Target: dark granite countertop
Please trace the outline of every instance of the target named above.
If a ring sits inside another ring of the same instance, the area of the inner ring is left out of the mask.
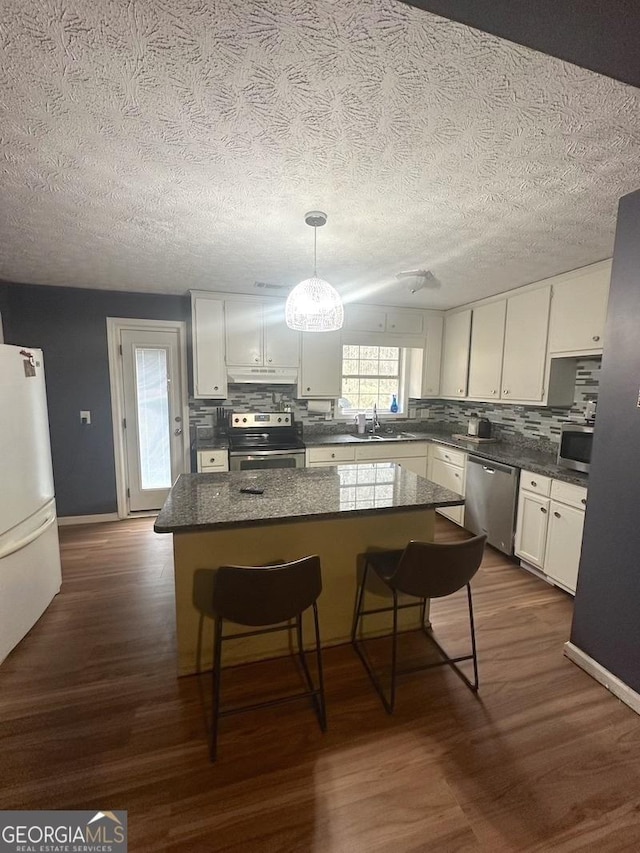
[[[403,437],[386,436],[383,429],[380,434],[385,437],[385,441],[374,442],[378,445],[404,443],[411,441],[425,441],[437,443],[463,450],[478,457],[512,466],[563,481],[588,487],[588,475],[562,468],[557,465],[555,455],[504,441],[482,444],[456,439],[439,431],[423,431],[412,433],[405,433]],[[361,445],[367,442],[351,432],[344,434],[331,434],[305,437],[305,443],[307,447],[347,444]]]
[[[215,474],[182,474],[172,488],[154,526],[157,533],[191,532],[272,523],[348,517],[376,513],[390,513],[416,509],[432,509],[437,507],[462,505],[465,501],[460,495],[423,478],[393,463],[362,463],[323,468],[279,469],[267,471],[256,470]],[[242,486],[254,486],[265,489],[262,495],[240,493]]]

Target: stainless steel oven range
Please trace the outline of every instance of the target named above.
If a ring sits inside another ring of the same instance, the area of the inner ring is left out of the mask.
[[[258,469],[289,468],[305,467],[305,446],[298,434],[291,413],[280,412],[268,413],[235,413],[231,414],[229,433],[229,466],[231,471]]]

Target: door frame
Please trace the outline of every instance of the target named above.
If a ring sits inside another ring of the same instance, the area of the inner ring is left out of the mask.
[[[130,517],[127,495],[127,471],[126,452],[123,426],[124,412],[124,380],[119,340],[121,330],[138,331],[178,331],[179,366],[182,395],[181,404],[183,431],[183,466],[185,473],[190,471],[190,444],[186,337],[187,330],[185,321],[157,320],[106,317],[113,440],[115,463],[117,510],[118,518],[122,519]],[[135,516],[145,515],[145,512],[136,512]]]

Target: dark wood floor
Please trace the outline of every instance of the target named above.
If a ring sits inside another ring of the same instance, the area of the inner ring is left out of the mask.
[[[131,851],[199,851],[353,853],[376,851],[628,851],[640,849],[640,719],[561,655],[570,627],[572,600],[489,550],[474,584],[482,686],[477,699],[452,672],[439,669],[402,679],[395,717],[385,715],[350,647],[325,652],[329,731],[322,735],[308,706],[286,706],[223,720],[217,765],[209,764],[206,731],[209,677],[175,678],[171,538],[152,533],[152,519],[136,521],[61,529],[64,588],[37,626],[0,668],[0,809],[128,809]],[[292,676],[288,661],[237,668],[228,678],[229,699],[285,686]],[[439,602],[432,613],[436,631],[451,643],[465,638],[462,598]],[[439,519],[438,539],[457,538],[461,532]],[[418,653],[412,638],[404,652]]]

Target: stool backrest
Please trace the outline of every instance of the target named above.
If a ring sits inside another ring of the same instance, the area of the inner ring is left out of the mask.
[[[238,566],[222,566],[217,569],[213,589],[213,610],[216,615],[238,624],[252,626],[273,625],[293,618],[312,605],[320,595],[322,588],[320,557],[309,556],[299,560],[282,564],[256,567]]]
[[[437,543],[411,540],[406,547],[394,573],[387,583],[399,591],[422,598],[435,598],[449,595],[466,585],[476,573],[481,563],[486,539],[485,534],[455,543]]]

